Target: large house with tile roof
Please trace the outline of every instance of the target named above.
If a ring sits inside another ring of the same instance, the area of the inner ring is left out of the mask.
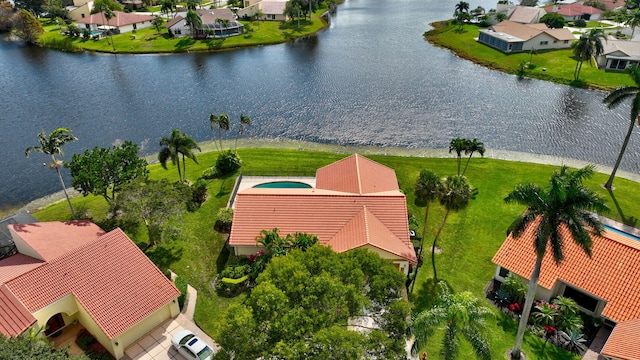
[[[640,359],[640,342],[636,341],[640,330],[640,240],[617,232],[606,230],[602,236],[593,236],[592,257],[587,256],[581,247],[571,240],[567,229],[563,227],[561,231],[563,238],[563,251],[565,258],[559,265],[553,259],[551,248],[547,251],[543,260],[536,294],[536,298],[548,300],[560,295],[575,299],[582,311],[597,318],[601,318],[606,325],[615,327],[602,352],[611,359]],[[509,271],[528,281],[536,260],[536,254],[534,250],[535,226],[531,226],[517,238],[508,237],[494,256],[492,261],[498,265],[495,276],[501,282]],[[635,341],[629,342],[632,337]]]
[[[0,333],[9,337],[18,335],[33,327],[37,330],[44,329],[44,336],[54,335],[72,323],[80,323],[117,359],[123,358],[126,347],[167,319],[177,316],[179,312],[177,297],[181,294],[166,277],[120,229],[106,232],[90,221],[70,221],[66,222],[39,222],[28,224],[14,224],[7,226],[19,253],[0,261]]]
[[[533,49],[537,50],[556,49],[570,48],[575,38],[569,29],[564,28],[558,29],[549,29],[544,23],[530,24],[523,24],[506,20],[481,31],[480,29],[478,41],[479,42],[498,49],[506,53],[511,52],[529,51]]]
[[[321,168],[316,171],[316,188],[294,189],[249,188],[238,191],[233,202],[234,214],[229,244],[237,255],[252,255],[261,249],[256,240],[262,230],[279,228],[282,235],[303,232],[318,236],[321,245],[329,246],[338,253],[357,248],[365,248],[392,262],[398,269],[407,274],[410,266],[418,261],[409,237],[408,220],[405,195],[400,192],[394,170],[356,154]]]
[[[191,26],[187,24],[186,13],[177,14],[174,18],[168,21],[165,26],[171,34],[177,37],[194,36],[221,38],[243,34],[244,30],[244,25],[236,20],[234,13],[229,8],[219,8],[215,9],[197,9],[196,12],[200,17],[202,21],[202,25],[196,30],[196,34],[191,34]],[[226,24],[220,20],[226,20]]]
[[[576,3],[568,4],[551,5],[544,8],[547,13],[556,13],[560,15],[567,21],[572,21],[580,19],[595,21],[600,19],[604,11],[597,8]]]
[[[611,39],[604,43],[604,51],[596,59],[599,68],[603,68],[606,70],[612,70],[623,71],[630,67],[640,64],[640,42],[636,41],[622,40],[615,40]]]
[[[152,21],[157,17],[143,14],[128,13],[117,11],[113,11],[113,17],[107,20],[102,12],[88,15],[76,20],[78,25],[92,31],[102,31],[109,30],[114,31],[117,33],[126,33],[135,30],[139,30],[153,26]]]

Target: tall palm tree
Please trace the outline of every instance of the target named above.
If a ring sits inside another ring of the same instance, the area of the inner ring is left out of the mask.
[[[464,1],[461,1],[455,5],[455,12],[468,12],[469,10],[469,3]]]
[[[217,128],[218,132],[218,136],[220,147],[220,151],[224,150],[223,149],[222,140],[222,130],[228,131],[230,129],[230,125],[229,116],[226,114],[214,115],[212,112],[209,119],[211,129]]]
[[[437,281],[437,275],[435,261],[435,249],[439,238],[451,211],[457,212],[465,208],[471,200],[475,198],[477,190],[472,188],[465,177],[461,175],[454,176],[447,176],[442,182],[442,188],[439,194],[439,203],[445,207],[445,214],[442,222],[435,236],[432,247],[432,263],[434,275],[434,281]]]
[[[468,144],[469,140],[462,138],[458,137],[456,138],[451,140],[449,146],[449,153],[452,153],[452,151],[455,151],[457,156],[457,170],[458,175],[461,175],[461,159],[462,153],[466,151],[468,147]]]
[[[71,134],[71,130],[68,128],[57,128],[47,136],[44,131],[39,133],[38,136],[39,146],[34,146],[28,147],[25,151],[25,156],[29,158],[29,153],[32,151],[40,152],[51,156],[51,161],[48,165],[49,168],[55,170],[60,182],[71,212],[72,219],[75,219],[75,213],[68,194],[62,177],[60,172],[60,168],[63,164],[63,161],[55,158],[55,154],[64,155],[62,148],[62,146],[69,142],[77,140],[77,138]]]
[[[412,282],[411,293],[415,284],[421,262],[424,243],[427,236],[427,223],[429,211],[429,203],[439,198],[443,187],[441,178],[432,171],[428,169],[425,169],[421,171],[414,188],[414,192],[416,199],[425,204],[425,215],[422,236],[418,253],[418,265],[415,270],[414,275],[414,281]],[[435,246],[432,249],[432,262],[435,257]]]
[[[442,354],[445,359],[456,359],[459,352],[460,342],[460,334],[470,343],[474,350],[478,359],[490,359],[491,355],[488,341],[484,335],[485,320],[491,317],[491,310],[481,305],[480,301],[470,292],[452,294],[444,282],[439,282],[440,290],[439,298],[433,308],[419,313],[414,320],[412,326],[412,331],[416,339],[411,349],[414,354],[423,346],[429,336],[433,334],[434,329],[444,329],[445,333],[443,339]]]
[[[593,175],[595,168],[591,165],[571,172],[566,165],[562,167],[551,176],[548,186],[544,189],[534,184],[520,184],[503,200],[507,203],[515,203],[527,206],[526,211],[509,226],[507,233],[517,238],[530,226],[536,226],[536,236],[533,244],[537,257],[531,275],[514,347],[512,348],[511,359],[520,359],[521,345],[536,291],[543,258],[548,248],[552,251],[554,260],[558,265],[563,259],[563,244],[573,239],[590,257],[592,241],[591,234],[601,235],[603,228],[596,215],[592,211],[603,212],[608,211],[608,207],[604,203],[603,198],[583,186],[583,180]]]
[[[580,37],[572,46],[574,56],[577,62],[574,72],[574,80],[578,82],[583,62],[587,61],[592,65],[593,58],[602,54],[604,51],[603,39],[606,43],[606,37],[602,28],[592,28],[588,33],[583,33]]]
[[[190,28],[192,38],[193,37],[197,37],[196,31],[202,28],[202,23],[203,25],[202,19],[199,14],[195,11],[190,9],[187,13],[186,16],[186,23]]]
[[[159,145],[164,147],[159,152],[158,158],[163,168],[167,169],[166,162],[171,159],[172,164],[176,165],[179,175],[179,180],[184,182],[186,177],[186,164],[185,157],[190,159],[197,163],[199,163],[193,150],[202,150],[193,139],[182,133],[177,129],[173,129],[170,137],[163,137],[160,141]],[[180,155],[182,158],[182,171],[180,167]]]
[[[462,175],[464,175],[469,164],[471,158],[474,153],[477,152],[483,157],[485,150],[483,142],[481,142],[474,138],[473,140],[469,140],[467,141],[467,145],[464,151],[465,155],[469,155],[466,163],[464,168],[462,172]]]
[[[237,143],[238,139],[243,133],[245,129],[245,127],[253,125],[252,124],[252,122],[249,116],[244,114],[240,114],[240,122],[238,130],[238,133],[236,137],[235,146],[235,150],[237,150]]]
[[[635,11],[629,14],[628,13],[628,18],[626,19],[625,24],[632,27],[631,41],[632,40],[633,40],[635,29],[639,24],[640,26],[640,9],[636,9]]]
[[[622,86],[612,91],[604,98],[603,102],[607,104],[608,108],[614,108],[627,99],[632,99],[629,127],[617,159],[612,172],[608,180],[604,186],[611,191],[614,178],[631,136],[636,120],[640,125],[640,119],[639,115],[640,111],[640,71],[637,66],[633,66],[628,71],[636,85],[634,86]]]

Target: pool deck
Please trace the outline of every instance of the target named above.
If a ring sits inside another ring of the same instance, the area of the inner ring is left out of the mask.
[[[238,191],[241,191],[245,189],[250,188],[263,183],[283,181],[287,181],[304,183],[309,185],[314,188],[316,187],[316,181],[315,177],[302,177],[280,176],[243,176],[241,181],[238,187]]]

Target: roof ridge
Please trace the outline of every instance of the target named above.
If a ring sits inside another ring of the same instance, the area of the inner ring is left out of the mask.
[[[362,181],[361,177],[360,168],[359,157],[357,153],[354,154],[355,163],[356,167],[355,165],[357,175],[356,175],[359,193],[360,194],[362,194]]]

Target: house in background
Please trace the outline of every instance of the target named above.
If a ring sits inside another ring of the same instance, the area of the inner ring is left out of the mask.
[[[226,37],[240,35],[244,33],[244,25],[237,21],[236,17],[230,9],[226,8],[219,8],[215,9],[199,9],[195,11],[202,18],[202,28],[196,29],[197,33],[196,35],[212,37]],[[176,37],[191,36],[191,27],[187,24],[186,17],[186,13],[181,13],[166,23],[165,27]],[[224,25],[218,20],[224,20],[228,21],[228,25]]]
[[[47,222],[7,225],[19,253],[0,261],[0,333],[6,336],[16,336],[33,327],[37,330],[44,329],[44,336],[55,335],[72,323],[79,323],[88,331],[117,359],[123,358],[125,348],[166,320],[179,314],[177,299],[180,293],[173,284],[119,228],[107,233],[89,221],[70,221],[66,222]]]
[[[615,327],[601,353],[611,359],[640,359],[640,343],[637,339],[640,329],[640,239],[614,230],[606,230],[602,236],[593,236],[592,257],[588,257],[580,246],[573,241],[563,242],[565,259],[558,266],[553,259],[552,250],[548,249],[543,260],[536,295],[537,299],[549,300],[560,295],[574,299],[584,313],[603,320],[606,326]],[[499,281],[503,281],[509,271],[528,281],[536,260],[536,254],[533,246],[536,228],[534,223],[517,240],[509,235],[492,260],[498,267],[494,277]],[[566,239],[569,235],[569,231],[562,227],[561,232]]]
[[[548,13],[556,13],[562,16],[567,21],[572,21],[576,20],[581,19],[588,21],[595,21],[600,19],[604,11],[590,6],[583,5],[576,3],[566,4],[553,5],[545,7],[544,10]]]
[[[604,49],[603,53],[596,58],[597,63],[599,68],[603,68],[606,70],[624,70],[634,65],[638,65],[640,62],[640,42],[636,41],[620,40],[613,40],[611,39],[603,43]]]
[[[233,200],[234,214],[229,243],[236,255],[251,255],[262,249],[256,240],[262,230],[280,229],[281,235],[303,232],[316,235],[321,245],[330,247],[339,253],[358,248],[365,248],[392,262],[401,271],[407,275],[410,265],[416,264],[417,258],[409,237],[408,220],[405,195],[400,192],[394,170],[356,154],[321,168],[316,171],[315,187],[303,188],[260,188],[250,187],[238,191]]]
[[[67,9],[69,16],[72,20],[77,22],[78,20],[82,19],[91,15],[91,11],[93,10],[93,6],[94,2],[85,0],[73,0],[73,6],[68,6]]]
[[[101,12],[87,16],[76,21],[81,28],[83,24],[86,29],[93,31],[98,31],[111,30],[117,33],[125,33],[146,28],[153,26],[152,21],[157,17],[149,15],[131,13],[127,13],[119,11],[113,11],[113,17],[108,21],[104,16],[104,12]]]
[[[564,28],[558,29],[549,29],[544,23],[532,24],[522,24],[506,20],[481,31],[480,29],[478,41],[489,46],[496,48],[504,52],[509,52],[528,51],[532,49],[538,50],[570,48],[575,38],[569,29]]]
[[[547,13],[543,9],[538,7],[533,7],[519,6],[507,4],[497,4],[496,13],[505,13],[509,21],[525,24],[539,23],[541,18]]]
[[[244,18],[252,18],[258,11],[261,11],[263,15],[260,20],[286,21],[288,18],[285,14],[285,9],[287,0],[244,0],[243,6],[245,7],[237,11],[238,16]]]

